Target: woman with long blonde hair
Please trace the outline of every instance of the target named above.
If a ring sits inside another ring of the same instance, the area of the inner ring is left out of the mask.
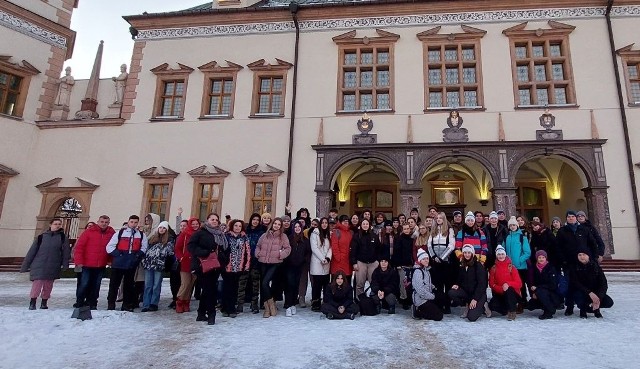
[[[427,251],[432,261],[431,268],[432,281],[436,289],[436,294],[441,295],[436,301],[442,301],[443,305],[439,307],[447,314],[451,313],[450,304],[450,300],[448,297],[447,292],[453,284],[454,279],[454,275],[457,271],[458,264],[450,262],[449,256],[453,252],[455,245],[455,236],[453,228],[450,226],[445,214],[441,212],[436,217],[427,242]]]

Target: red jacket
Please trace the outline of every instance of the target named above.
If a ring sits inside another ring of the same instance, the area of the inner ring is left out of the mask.
[[[511,261],[508,257],[503,261],[496,260],[495,265],[491,267],[489,274],[489,285],[493,293],[500,295],[504,293],[503,284],[506,283],[516,291],[519,296],[521,293],[522,282],[517,269],[512,265]]]
[[[192,257],[190,252],[188,250],[187,245],[191,236],[194,233],[188,233],[184,231],[178,235],[177,240],[175,244],[175,254],[176,258],[180,263],[180,272],[184,272],[191,273],[191,261]]]
[[[349,260],[350,254],[350,244],[352,239],[352,235],[349,227],[337,222],[334,230],[331,235],[330,240],[332,251],[332,257],[330,265],[330,272],[332,275],[341,269],[349,277],[352,273],[352,267]]]
[[[77,265],[81,265],[86,267],[101,268],[105,267],[109,260],[109,256],[106,251],[106,247],[111,238],[115,234],[115,230],[109,226],[104,231],[97,225],[93,225],[82,233],[76,242],[74,249],[74,263]]]

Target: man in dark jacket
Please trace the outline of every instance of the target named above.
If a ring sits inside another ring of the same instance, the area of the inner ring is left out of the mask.
[[[413,265],[413,246],[414,242],[410,226],[407,224],[402,225],[402,233],[395,239],[393,248],[394,252],[391,258],[392,268],[397,270],[399,284],[398,286],[399,294],[395,297],[399,297],[404,309],[408,309],[411,305],[410,295],[412,291],[406,291],[404,285],[399,285],[404,279],[407,272],[412,272],[411,269]]]
[[[556,245],[563,261],[563,269],[565,276],[570,275],[570,271],[576,265],[578,250],[582,250],[588,254],[591,260],[595,260],[598,254],[596,241],[592,234],[589,230],[578,223],[575,211],[569,210],[566,214],[567,224],[559,229],[556,238]],[[566,307],[565,315],[569,316],[573,314],[574,303],[573,298],[574,293],[571,280],[569,277],[570,286],[565,303]]]
[[[571,267],[571,286],[573,287],[574,299],[580,310],[580,318],[587,318],[587,312],[593,312],[596,318],[603,318],[599,308],[610,308],[613,304],[613,300],[606,293],[608,289],[608,284],[604,273],[598,263],[591,261],[587,250],[579,249],[577,257],[578,262]]]
[[[378,310],[387,306],[389,314],[395,314],[395,309],[399,292],[399,276],[395,269],[390,267],[388,257],[382,256],[379,261],[379,265],[373,272],[371,283],[371,291],[372,297],[376,304]]]
[[[115,233],[115,230],[109,226],[110,222],[110,218],[106,215],[101,215],[95,224],[83,232],[76,242],[74,249],[74,262],[76,266],[82,268],[82,272],[76,294],[76,303],[73,307],[90,306],[91,310],[96,310],[101,283],[109,257],[106,250],[106,246]]]
[[[578,223],[589,230],[589,231],[593,236],[596,242],[598,251],[597,254],[597,262],[600,263],[602,262],[605,251],[605,245],[603,240],[599,232],[595,226],[588,220],[584,211],[577,211],[576,215]],[[595,260],[595,258],[591,260]]]
[[[489,215],[489,222],[484,228],[484,232],[487,238],[488,254],[486,259],[485,266],[488,271],[495,263],[495,250],[498,245],[504,245],[505,240],[508,234],[507,228],[499,222],[498,214],[493,210]]]

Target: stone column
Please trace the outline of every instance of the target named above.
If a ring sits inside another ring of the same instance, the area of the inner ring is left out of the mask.
[[[404,190],[400,189],[401,204],[400,211],[408,217],[412,208],[419,208],[422,191],[418,190]]]
[[[517,188],[496,188],[492,190],[492,192],[494,207],[495,210],[503,210],[506,214],[508,218],[516,215],[517,197]]]
[[[324,191],[316,190],[316,216],[318,218],[327,216],[331,207],[331,193],[328,191]]]
[[[605,244],[605,257],[609,258],[615,253],[612,233],[612,229],[608,201],[607,187],[590,187],[582,189],[584,193],[587,203],[587,207],[588,219],[599,232]]]

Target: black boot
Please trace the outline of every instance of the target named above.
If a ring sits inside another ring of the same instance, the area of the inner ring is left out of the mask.
[[[115,310],[115,302],[108,302],[108,305],[107,310]]]
[[[40,309],[48,309],[47,303],[48,299],[42,299],[41,302]]]
[[[175,310],[176,308],[176,299],[174,298],[170,305],[169,304],[168,308],[173,309]]]
[[[588,318],[587,313],[585,309],[580,309],[580,318],[585,319],[587,319]]]
[[[597,318],[603,318],[603,316],[600,311],[600,309],[596,309],[595,311],[594,309],[594,316]]]
[[[209,325],[215,325],[215,317],[216,317],[215,313],[211,314],[210,314],[208,318],[207,323]]]
[[[207,317],[206,314],[198,312],[198,314],[196,320],[197,321],[207,321]]]
[[[36,310],[36,303],[37,299],[36,298],[32,298],[30,299],[29,310]]]

